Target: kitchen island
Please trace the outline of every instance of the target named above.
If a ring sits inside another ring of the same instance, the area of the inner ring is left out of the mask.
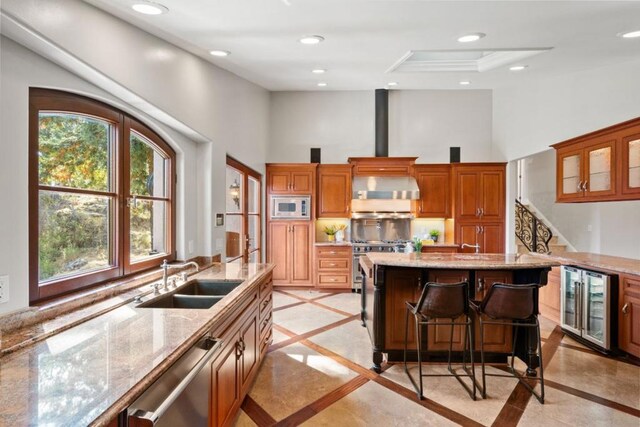
[[[380,372],[384,352],[390,361],[401,361],[403,356],[406,301],[417,302],[425,282],[454,283],[468,280],[470,297],[475,300],[482,300],[491,286],[497,282],[519,284],[537,283],[544,286],[547,282],[547,273],[560,263],[552,260],[525,254],[431,254],[369,253],[359,261],[364,277],[362,296],[362,324],[367,327],[372,345],[374,371]],[[504,361],[512,350],[513,328],[499,325],[488,325],[485,329],[485,349],[488,361]],[[424,334],[422,344],[429,352],[430,360],[443,360],[449,345],[450,326],[429,326]],[[533,375],[540,362],[534,344],[536,337],[520,327],[515,354],[528,365],[528,374]],[[453,348],[459,360],[465,338],[460,327],[456,325],[453,332]],[[416,349],[415,332],[410,322],[408,349]],[[476,320],[474,337],[475,349],[479,349],[478,344],[479,326]],[[416,360],[416,350],[408,351],[408,360]]]

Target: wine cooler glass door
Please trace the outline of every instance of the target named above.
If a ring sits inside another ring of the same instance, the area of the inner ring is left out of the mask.
[[[610,349],[609,334],[609,312],[608,308],[609,294],[609,277],[606,275],[585,271],[583,278],[583,313],[582,318],[583,338],[593,342],[606,349]]]
[[[562,327],[579,335],[581,334],[581,318],[580,314],[581,304],[580,292],[581,288],[581,270],[570,267],[563,266],[561,269],[562,278],[561,319]]]

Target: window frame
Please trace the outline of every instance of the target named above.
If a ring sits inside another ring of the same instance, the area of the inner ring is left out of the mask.
[[[29,304],[36,303],[75,291],[97,285],[106,281],[124,277],[133,273],[159,266],[164,259],[172,261],[176,258],[175,240],[176,230],[176,162],[175,151],[157,134],[138,120],[115,108],[99,101],[72,93],[48,89],[30,88],[29,95],[29,144],[28,167],[29,197]],[[51,190],[59,193],[107,196],[111,198],[109,235],[110,261],[111,265],[105,268],[39,282],[39,195],[41,190]],[[112,160],[109,165],[110,170],[111,188],[105,191],[41,185],[39,181],[39,115],[41,111],[47,111],[83,115],[107,122],[111,125],[110,153]],[[167,252],[133,264],[129,263],[129,232],[127,199],[130,173],[128,169],[129,129],[133,129],[154,144],[155,148],[169,159],[166,173],[167,181]]]

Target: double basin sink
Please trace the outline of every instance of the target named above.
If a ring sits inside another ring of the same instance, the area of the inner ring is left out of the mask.
[[[213,306],[234,289],[240,285],[242,281],[195,280],[181,286],[174,291],[166,294],[161,297],[150,300],[137,306],[139,308],[170,308],[193,309],[207,309]]]

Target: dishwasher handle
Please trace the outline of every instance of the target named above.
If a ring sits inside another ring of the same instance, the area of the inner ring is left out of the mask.
[[[133,414],[129,415],[129,425],[139,427],[153,426],[189,385],[198,374],[211,360],[222,345],[222,340],[217,340],[210,337],[206,337],[198,344],[206,347],[211,346],[207,352],[162,402],[155,411],[148,411],[140,409],[136,410]]]

